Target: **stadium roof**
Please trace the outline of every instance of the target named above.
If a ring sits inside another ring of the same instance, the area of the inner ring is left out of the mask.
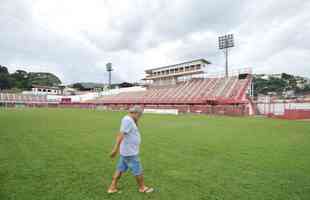
[[[177,66],[178,65],[186,64],[198,61],[200,61],[206,64],[211,64],[211,62],[201,58],[202,59],[197,59],[193,60],[180,63],[171,65],[164,66],[162,67],[154,68],[146,70],[145,71],[147,72],[152,70],[156,70],[163,69],[169,67]]]

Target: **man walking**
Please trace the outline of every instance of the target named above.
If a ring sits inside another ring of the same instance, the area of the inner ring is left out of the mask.
[[[121,122],[120,132],[118,134],[116,138],[116,142],[111,153],[111,158],[115,158],[119,151],[120,157],[118,162],[116,171],[113,176],[111,185],[108,190],[109,194],[118,192],[117,185],[118,181],[123,173],[130,169],[132,173],[135,177],[139,188],[139,192],[144,193],[149,193],[154,191],[153,188],[147,187],[144,183],[144,179],[143,172],[139,157],[139,147],[141,142],[141,138],[138,127],[138,122],[143,113],[143,109],[139,106],[135,106],[129,109],[129,114],[124,117]]]

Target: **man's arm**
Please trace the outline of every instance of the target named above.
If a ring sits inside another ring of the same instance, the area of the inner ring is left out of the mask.
[[[117,154],[119,151],[120,145],[124,137],[124,133],[120,132],[117,134],[117,135],[115,144],[110,155],[111,158],[114,158]]]

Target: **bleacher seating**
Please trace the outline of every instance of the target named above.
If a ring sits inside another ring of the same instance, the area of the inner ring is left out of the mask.
[[[46,96],[42,96],[28,95],[23,94],[9,93],[0,93],[0,102],[5,103],[47,103],[51,101],[48,101]]]
[[[244,79],[239,79],[238,76],[226,77],[218,78],[211,78],[205,79],[199,78],[179,83],[178,84],[164,87],[163,86],[155,87],[156,86],[151,87],[147,90],[143,91],[131,92],[124,92],[114,95],[101,97],[95,100],[88,101],[92,103],[115,104],[203,104],[207,101],[226,101],[235,102],[242,101],[245,95],[246,90],[248,86],[250,78],[248,77]]]

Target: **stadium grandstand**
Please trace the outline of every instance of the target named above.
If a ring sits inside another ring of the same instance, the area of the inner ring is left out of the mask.
[[[170,109],[176,109],[180,112],[210,113],[217,114],[242,115],[250,115],[253,111],[250,100],[246,95],[251,85],[252,78],[250,69],[241,73],[234,74],[228,77],[222,76],[208,78],[204,70],[210,62],[204,59],[199,59],[178,64],[172,65],[146,70],[146,77],[143,79],[146,90],[142,91],[118,92],[120,93],[100,97],[86,102],[90,103],[101,104],[113,109],[127,109],[132,105],[137,104],[147,108]]]
[[[146,75],[142,82],[141,86],[113,89],[100,92],[88,92],[76,95],[48,94],[34,93],[35,87],[31,92],[27,92],[15,94],[11,93],[0,93],[0,104],[8,106],[20,105],[31,106],[71,107],[86,108],[93,108],[102,107],[109,110],[125,110],[134,105],[139,105],[147,109],[153,109],[162,110],[166,113],[168,109],[178,113],[198,113],[213,114],[236,115],[241,116],[254,114],[255,110],[254,105],[248,95],[251,91],[252,75],[250,69],[241,70],[231,73],[227,78],[224,74],[213,75],[204,73],[210,62],[203,58],[167,66],[149,69],[145,71]]]

